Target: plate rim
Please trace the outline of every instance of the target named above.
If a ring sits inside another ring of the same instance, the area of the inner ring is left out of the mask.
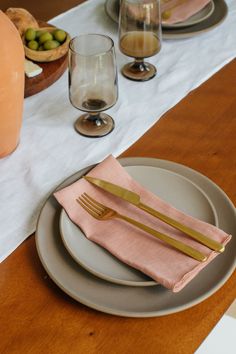
[[[62,215],[66,215],[69,218],[64,209],[62,208],[59,219],[59,225],[61,236],[62,241],[64,245],[68,252],[74,260],[77,263],[88,272],[101,279],[115,284],[127,286],[138,287],[144,287],[155,286],[159,285],[158,283],[153,280],[147,281],[139,281],[141,282],[136,281],[130,282],[132,281],[125,280],[115,281],[114,278],[113,278],[108,275],[101,275],[101,273],[93,270],[85,264],[84,263],[79,261],[72,252],[70,248],[66,242],[64,237],[61,225]],[[86,237],[85,234],[84,237]]]
[[[56,285],[68,295],[78,302],[91,308],[105,313],[124,317],[143,318],[157,317],[171,314],[186,310],[200,303],[208,298],[221,288],[230,277],[234,271],[236,266],[236,254],[234,257],[233,264],[219,282],[206,292],[193,300],[188,301],[187,306],[186,303],[171,308],[152,311],[126,311],[112,308],[94,303],[94,301],[90,301],[86,298],[81,298],[70,289],[66,289],[64,285],[53,275],[44,260],[40,252],[39,237],[38,233],[40,218],[45,207],[49,203],[53,193],[52,192],[43,205],[40,212],[37,222],[37,226],[35,234],[36,249],[40,260],[45,270]],[[145,163],[158,163],[166,165],[169,165],[170,171],[173,168],[178,170],[178,168],[183,169],[186,174],[193,173],[198,177],[209,184],[209,183],[220,192],[226,201],[236,220],[236,213],[235,206],[224,191],[215,183],[206,176],[195,170],[187,166],[169,160],[140,157],[129,157],[119,159],[123,167],[131,161],[133,165]],[[74,179],[79,172],[86,173],[97,164],[94,164],[80,170],[69,176],[55,188],[54,192],[60,188],[69,179]],[[148,286],[146,289],[150,289]]]

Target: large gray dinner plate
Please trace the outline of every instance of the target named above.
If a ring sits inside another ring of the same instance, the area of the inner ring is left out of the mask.
[[[150,286],[157,285],[157,283],[141,272],[127,265],[120,261],[109,252],[95,243],[86,238],[82,230],[70,220],[66,212],[62,210],[60,218],[60,231],[63,243],[70,254],[80,265],[93,274],[103,279],[119,284],[133,286]],[[149,166],[126,166],[125,168],[129,174],[140,180],[142,184],[156,195],[175,207],[192,216],[199,219],[212,224],[218,226],[217,214],[212,203],[204,192],[197,186],[185,177],[168,170]]]
[[[206,19],[198,23],[188,27],[174,28],[168,29],[163,27],[163,39],[178,39],[189,38],[200,34],[208,31],[216,27],[222,23],[226,17],[228,12],[228,7],[224,0],[214,0],[214,10],[210,16]],[[106,12],[111,19],[117,23],[119,19],[119,1],[115,0],[106,0],[105,7]]]
[[[135,166],[135,170],[139,166],[148,166],[160,168],[177,173],[187,178],[201,188],[211,200],[216,211],[220,228],[233,235],[232,239],[224,252],[217,257],[205,268],[179,293],[173,293],[161,286],[145,287],[133,287],[114,284],[101,279],[88,272],[74,261],[64,247],[59,233],[59,218],[61,209],[52,194],[41,210],[36,231],[36,243],[39,256],[42,263],[52,280],[66,293],[83,304],[103,312],[128,317],[151,317],[171,314],[194,306],[216,292],[226,281],[235,269],[236,261],[236,215],[234,206],[224,192],[208,178],[189,168],[169,161],[144,158],[127,158],[119,160],[123,166]],[[66,180],[63,184],[58,187],[59,189],[70,184],[89,171],[90,167],[80,171]],[[139,182],[145,185],[145,177],[140,181],[141,176],[136,176]]]

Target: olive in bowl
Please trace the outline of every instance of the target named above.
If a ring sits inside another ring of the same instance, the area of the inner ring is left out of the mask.
[[[68,51],[69,46],[70,38],[69,34],[63,30],[53,27],[43,27],[38,29],[29,28],[26,30],[22,38],[24,45],[25,52],[25,56],[30,59],[37,62],[48,62],[56,60],[60,58],[65,55]]]

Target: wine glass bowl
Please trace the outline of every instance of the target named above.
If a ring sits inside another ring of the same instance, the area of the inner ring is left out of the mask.
[[[108,36],[97,34],[85,34],[76,37],[71,40],[69,47],[69,96],[71,104],[76,108],[87,113],[82,114],[76,121],[74,126],[77,132],[88,137],[100,137],[109,134],[114,128],[114,120],[107,114],[102,111],[109,109],[116,103],[118,96],[117,74],[116,65],[115,53],[113,40]]]
[[[126,64],[122,69],[122,72],[124,76],[132,80],[139,81],[145,81],[153,78],[156,74],[156,70],[155,66],[144,61],[144,59],[155,55],[161,50],[161,23],[160,0],[121,0],[119,20],[119,45],[121,52],[127,56],[135,58],[134,62]]]

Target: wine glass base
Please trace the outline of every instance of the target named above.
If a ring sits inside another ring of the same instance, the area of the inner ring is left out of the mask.
[[[140,65],[137,65],[134,61],[133,63],[129,63],[125,65],[122,69],[122,74],[127,78],[131,80],[138,81],[147,81],[151,79],[156,76],[157,71],[154,65],[145,62]]]
[[[115,126],[115,124],[113,118],[108,115],[104,113],[100,113],[99,116],[96,116],[91,119],[90,115],[86,113],[82,115],[78,118],[74,124],[75,129],[79,134],[87,137],[96,138],[105,136],[112,132]]]

